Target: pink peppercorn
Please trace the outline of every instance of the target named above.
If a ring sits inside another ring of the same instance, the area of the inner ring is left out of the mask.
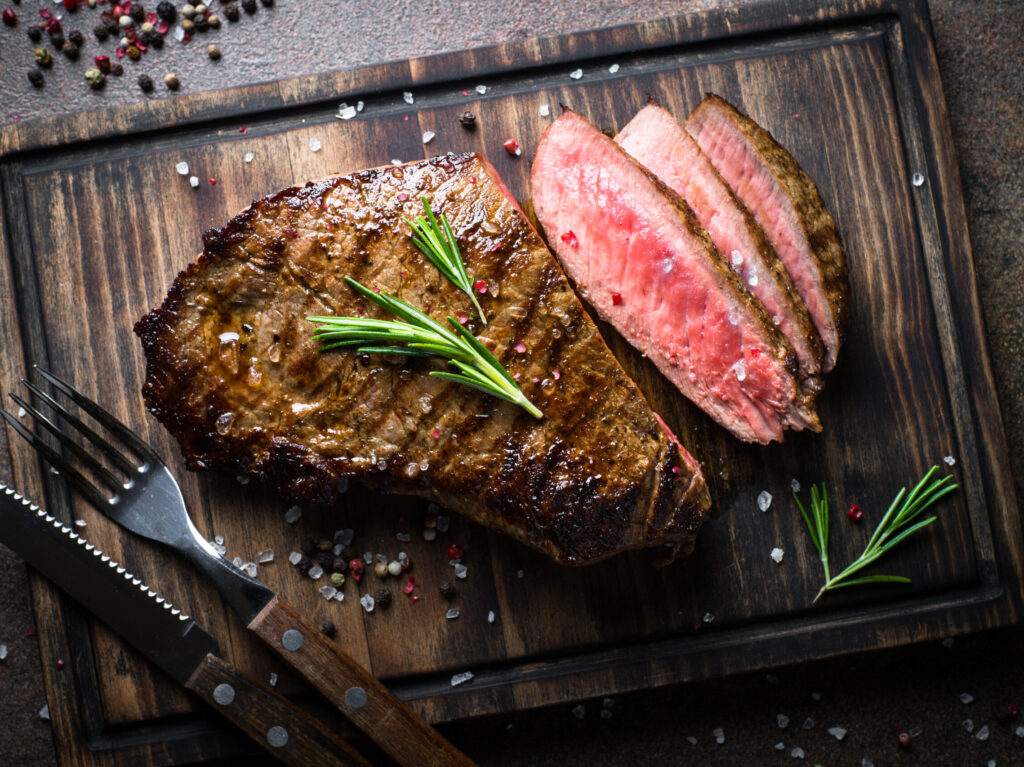
[[[561,235],[562,242],[571,247],[576,247],[578,244],[578,239],[574,232],[571,230]]]
[[[2,15],[2,19],[4,24],[11,27],[16,26],[18,21],[16,12],[12,8],[8,7],[3,10]]]
[[[622,301],[622,297],[621,293],[617,292],[612,292],[611,295],[613,306],[621,305]]]
[[[520,146],[516,140],[511,138],[503,142],[503,146],[507,152],[511,155],[516,156],[521,154]]]
[[[850,507],[847,513],[848,518],[854,521],[858,521],[863,517],[863,512],[860,506],[853,503]]]

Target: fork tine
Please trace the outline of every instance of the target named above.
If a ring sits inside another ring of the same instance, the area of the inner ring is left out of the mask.
[[[111,502],[99,492],[94,485],[52,448],[5,410],[0,407],[0,416],[22,437],[53,466],[59,470],[70,481],[77,486],[80,491],[89,502],[100,511],[105,511]]]
[[[161,466],[162,461],[153,449],[126,426],[99,405],[87,397],[70,384],[51,373],[38,365],[33,365],[35,370],[54,386],[64,393],[128,445],[137,455]]]
[[[134,464],[104,438],[68,410],[48,394],[24,378],[20,382],[35,396],[43,400],[88,439],[94,444],[124,472],[129,476],[133,476],[139,467]]]
[[[31,415],[34,421],[52,434],[81,461],[115,494],[124,489],[124,482],[114,475],[91,455],[62,431],[43,414],[23,399],[12,393],[11,398]]]

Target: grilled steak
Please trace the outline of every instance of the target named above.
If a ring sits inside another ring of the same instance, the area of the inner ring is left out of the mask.
[[[201,257],[179,275],[164,302],[135,325],[147,358],[144,401],[178,440],[191,469],[214,468],[264,479],[288,497],[328,504],[336,498],[339,477],[353,477],[371,487],[431,499],[569,564],[584,564],[631,548],[670,545],[673,552],[689,548],[711,502],[699,466],[667,430],[608,350],[559,267],[485,158],[467,153],[335,177],[260,199],[221,229],[206,232]],[[398,296],[436,318],[459,317],[515,376],[527,397],[545,412],[543,419],[473,389],[425,374],[442,363],[400,355],[362,355],[348,350],[321,352],[311,338],[309,315],[357,315],[393,319],[344,284],[345,275]],[[489,288],[480,298],[489,323],[477,325],[470,303],[412,244],[407,220],[423,212],[422,195],[451,221],[470,274]]]
[[[686,120],[686,128],[721,175],[763,228],[798,289],[825,345],[824,373],[833,369],[843,337],[843,328],[849,284],[845,255],[831,216],[825,208],[815,185],[799,166],[791,154],[778,144],[769,133],[718,96],[708,95]]]
[[[802,384],[805,390],[817,390],[823,350],[820,337],[793,283],[761,228],[747,209],[736,197],[683,126],[664,108],[652,103],[640,111],[615,138],[619,145],[677,193],[685,199],[717,248],[724,255],[793,346],[799,361]]]
[[[690,399],[740,439],[765,443],[781,439],[784,427],[820,429],[811,400],[799,390],[794,350],[711,241],[685,202],[580,115],[567,111],[545,131],[534,159],[531,180],[535,212],[564,267],[596,311],[654,363]]]

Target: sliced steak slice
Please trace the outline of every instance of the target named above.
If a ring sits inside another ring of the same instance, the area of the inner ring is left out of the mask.
[[[353,477],[374,488],[431,499],[569,564],[585,564],[626,549],[666,545],[688,550],[711,502],[699,465],[662,424],[610,352],[554,259],[484,157],[467,153],[331,178],[260,199],[221,229],[206,232],[204,253],[176,279],[164,303],[136,323],[147,361],[144,401],[179,441],[190,468],[220,470],[264,479],[289,498],[328,504],[337,498],[339,477]],[[392,319],[343,283],[346,276],[401,297],[440,321],[460,316],[519,381],[524,392],[546,415],[539,421],[516,406],[428,374],[442,363],[404,356],[361,355],[349,350],[321,352],[311,338],[309,315],[356,315]],[[445,280],[412,244],[405,220],[422,213],[421,195],[450,220],[471,275],[489,286],[481,299],[489,324],[477,324],[468,298]]]
[[[779,145],[769,133],[718,96],[711,94],[692,112],[685,126],[718,171],[765,231],[801,295],[825,345],[824,373],[833,369],[842,340],[849,282],[845,255],[832,217],[823,205],[817,188],[788,151]]]
[[[739,201],[683,126],[666,109],[650,103],[638,113],[615,138],[620,146],[672,189],[685,199],[717,248],[729,261],[753,294],[761,301],[770,316],[795,349],[800,366],[801,382],[805,390],[818,391],[823,348],[820,337],[788,273],[762,230],[744,204]]]
[[[679,390],[740,439],[765,443],[781,439],[784,427],[820,429],[811,400],[799,390],[794,350],[732,268],[713,245],[685,202],[580,115],[567,111],[546,130],[535,156],[531,178],[534,208],[554,250],[586,300],[632,344],[649,357]]]

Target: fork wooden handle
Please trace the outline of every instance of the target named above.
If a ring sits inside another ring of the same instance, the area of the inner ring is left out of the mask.
[[[259,636],[334,705],[343,714],[399,764],[408,767],[471,767],[475,764],[425,722],[366,670],[327,638],[278,595],[249,623],[248,628]]]
[[[369,763],[349,744],[324,724],[276,693],[258,684],[215,655],[209,653],[185,684],[219,712],[238,726],[249,736],[283,763],[292,767],[372,767]]]

